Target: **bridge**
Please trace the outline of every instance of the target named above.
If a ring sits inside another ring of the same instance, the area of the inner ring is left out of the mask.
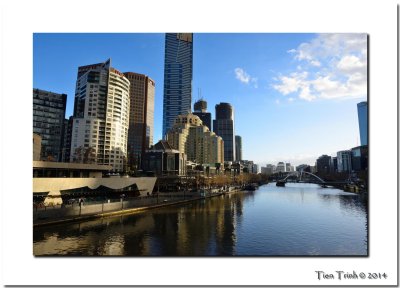
[[[329,181],[329,182],[324,180],[318,176],[312,173],[304,171],[296,171],[294,172],[289,172],[284,178],[277,180],[276,185],[277,186],[285,186],[286,182],[307,183],[312,183],[321,185],[322,187],[333,186],[341,186],[347,184],[351,183],[350,182],[349,180],[343,181]]]

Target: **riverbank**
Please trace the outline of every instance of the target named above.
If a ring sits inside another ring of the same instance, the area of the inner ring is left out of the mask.
[[[191,197],[190,199],[178,200],[161,199],[159,203],[139,207],[129,208],[124,208],[116,210],[104,212],[85,215],[81,215],[69,216],[61,218],[53,219],[34,219],[33,228],[43,226],[56,225],[74,222],[79,222],[101,218],[117,216],[139,213],[154,209],[170,206],[177,205],[181,205],[200,200],[219,196],[236,193],[243,190],[239,189],[234,189],[230,191],[219,192],[215,193],[210,193],[209,195],[197,197]],[[90,208],[90,205],[86,206]],[[81,212],[79,210],[79,215]]]

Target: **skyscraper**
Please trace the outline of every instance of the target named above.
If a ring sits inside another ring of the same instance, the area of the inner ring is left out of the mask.
[[[234,111],[232,106],[228,103],[220,103],[215,106],[216,112],[216,118],[213,122],[213,129],[215,133],[219,136],[221,136],[224,142],[224,161],[235,161],[236,156],[235,153],[235,143],[234,120]]]
[[[114,171],[120,172],[125,170],[126,166],[130,99],[129,95],[130,83],[123,73],[111,67],[111,59],[105,61],[107,62],[78,67],[75,97],[70,160],[72,162],[104,164],[112,165]]]
[[[61,154],[63,142],[62,143],[63,135],[63,130],[66,106],[67,94],[60,94],[38,89],[33,89],[33,132],[41,136],[41,155],[39,159],[49,161],[61,161]]]
[[[131,72],[123,73],[130,82],[130,109],[129,118],[128,141],[128,166],[131,168],[138,169],[142,168],[141,164],[145,151],[153,145],[154,123],[154,108],[155,86],[155,82],[146,75]]]
[[[193,114],[197,116],[202,120],[203,124],[204,125],[208,127],[210,131],[212,130],[211,121],[211,113],[207,112],[207,103],[205,100],[201,99],[200,100],[194,103],[194,110]]]
[[[235,137],[235,145],[236,161],[238,161],[243,160],[242,155],[242,140],[241,136],[237,135]]]
[[[361,146],[366,145],[368,145],[368,105],[366,101],[364,101],[357,104],[358,115],[359,127],[360,138]]]
[[[164,75],[164,86],[163,109],[163,138],[173,125],[175,120],[178,115],[182,115],[191,112],[192,88],[193,55],[193,33],[167,33],[165,37],[165,52]]]

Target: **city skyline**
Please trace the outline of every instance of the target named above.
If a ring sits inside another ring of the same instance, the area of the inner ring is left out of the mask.
[[[293,165],[312,164],[322,154],[331,154],[360,145],[357,114],[357,103],[366,100],[367,34],[216,34],[194,33],[192,104],[202,96],[208,103],[209,111],[215,120],[215,105],[223,101],[232,104],[235,111],[235,133],[243,137],[243,159],[252,160],[262,166],[268,163],[275,164],[279,161],[289,162]],[[34,34],[34,88],[68,94],[66,119],[72,114],[75,85],[70,83],[76,76],[78,66],[100,62],[110,57],[115,68],[121,71],[130,71],[147,75],[155,81],[154,143],[161,139],[163,90],[164,47],[165,34]]]

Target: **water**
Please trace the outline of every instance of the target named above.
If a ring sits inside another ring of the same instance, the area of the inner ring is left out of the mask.
[[[139,214],[121,216],[71,224],[35,228],[33,232],[33,255],[114,255],[137,256],[147,255],[160,256],[209,256],[213,255],[226,256],[236,255],[241,256],[348,255],[366,256],[368,244],[367,219],[367,205],[358,195],[331,188],[322,188],[314,184],[289,183],[284,187],[277,187],[273,183],[262,186],[255,192],[246,191],[194,202],[185,205],[173,206],[152,210]]]

